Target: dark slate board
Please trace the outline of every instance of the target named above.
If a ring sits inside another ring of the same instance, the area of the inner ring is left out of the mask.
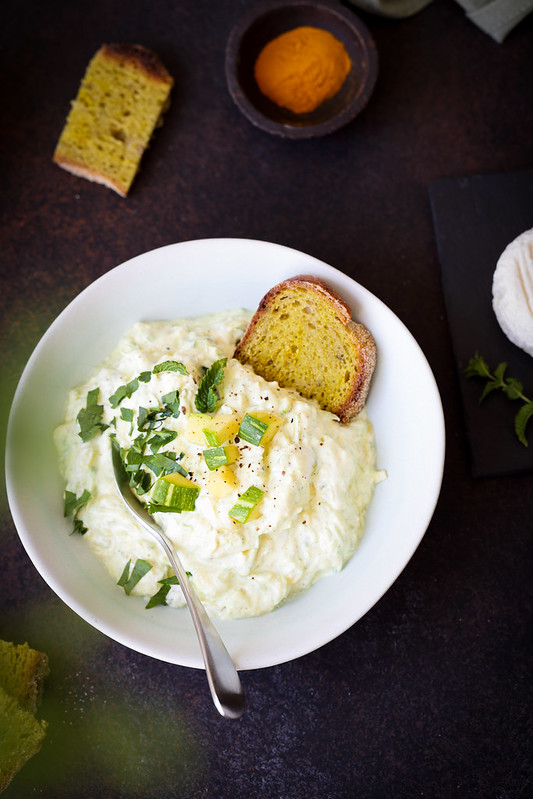
[[[521,404],[505,397],[501,391],[493,392],[479,405],[479,397],[484,385],[483,380],[464,377],[464,369],[476,351],[483,356],[492,370],[503,360],[508,364],[506,375],[523,381],[525,395],[533,399],[533,358],[510,342],[500,328],[492,309],[492,278],[499,257],[507,245],[521,233],[533,227],[533,169],[441,180],[429,188],[445,300],[456,364],[472,461],[472,473],[477,477],[533,471],[533,420],[529,421],[527,431],[528,447],[521,445],[514,432],[514,416]]]

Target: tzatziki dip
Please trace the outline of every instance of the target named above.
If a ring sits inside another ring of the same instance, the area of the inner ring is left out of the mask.
[[[72,518],[74,533],[81,534],[94,554],[102,560],[119,590],[146,598],[146,607],[164,604],[178,608],[186,603],[162,548],[127,511],[117,489],[112,468],[111,439],[118,443],[132,486],[175,547],[208,613],[223,618],[242,618],[267,613],[326,574],[341,570],[358,546],[375,486],[385,475],[377,469],[373,430],[365,409],[347,425],[297,393],[265,380],[231,357],[251,318],[251,312],[237,309],[184,320],[137,323],[85,383],[70,391],[64,421],[54,432],[61,473],[65,480],[65,515]]]

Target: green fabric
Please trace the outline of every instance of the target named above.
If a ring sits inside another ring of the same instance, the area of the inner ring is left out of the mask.
[[[499,43],[503,42],[508,33],[533,10],[533,0],[456,0],[466,12],[467,17],[481,29]],[[349,0],[352,4],[368,12],[394,18],[401,18],[410,16],[418,12],[428,5],[433,0]]]

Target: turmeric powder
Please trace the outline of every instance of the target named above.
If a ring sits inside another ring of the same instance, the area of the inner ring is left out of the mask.
[[[301,26],[286,32],[270,41],[260,53],[255,64],[254,72],[256,81],[261,92],[278,105],[300,114],[313,111],[324,101],[334,96],[341,88],[351,68],[351,61],[343,43],[327,30],[309,26]]]

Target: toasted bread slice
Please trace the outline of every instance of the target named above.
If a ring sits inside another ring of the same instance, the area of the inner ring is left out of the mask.
[[[273,287],[263,298],[233,356],[244,364],[249,364],[257,374],[284,387],[295,389],[306,398],[316,400],[321,407],[337,415],[342,423],[348,422],[360,412],[366,401],[376,360],[376,347],[373,337],[366,327],[352,320],[350,307],[321,280],[313,276],[297,275]]]
[[[0,640],[0,686],[17,700],[22,707],[31,713],[35,713],[42,696],[44,682],[49,673],[48,656],[44,653],[30,648],[27,643],[17,644],[6,641]]]
[[[142,155],[148,146],[155,127],[159,125],[163,115],[169,104],[169,97],[174,81],[156,54],[141,45],[131,44],[104,44],[92,58],[81,84],[56,147],[53,159],[56,164],[73,174],[104,185],[125,198],[139,168]]]
[[[47,723],[36,719],[33,714],[21,707],[15,698],[10,695],[0,686],[0,793],[4,790],[17,772],[27,760],[39,751],[45,736]]]

